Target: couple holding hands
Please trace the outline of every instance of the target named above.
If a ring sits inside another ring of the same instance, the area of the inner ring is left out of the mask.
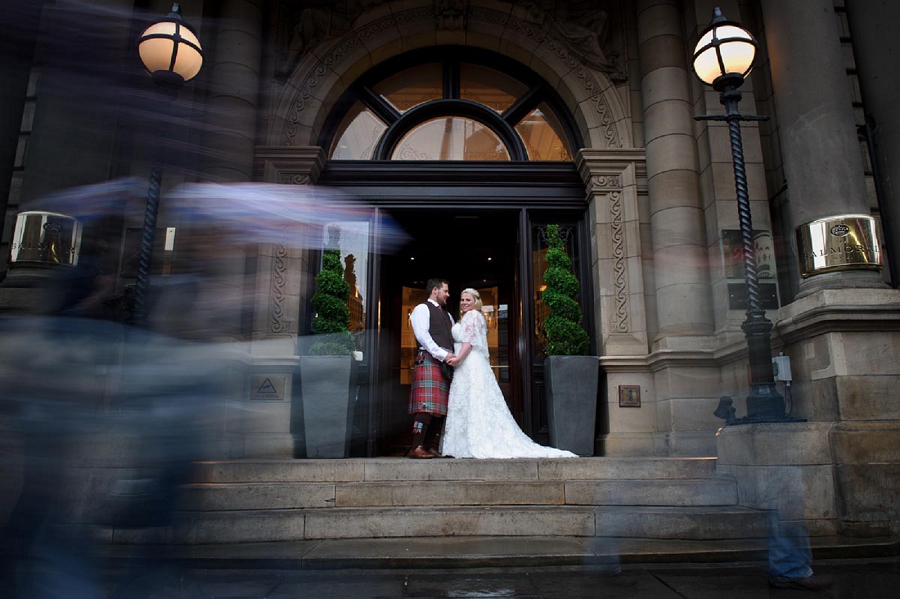
[[[414,415],[412,447],[408,454],[409,458],[424,459],[439,457],[474,458],[545,458],[578,457],[573,453],[536,444],[520,429],[509,410],[490,365],[487,341],[487,325],[479,292],[470,288],[463,290],[460,299],[461,320],[457,323],[445,308],[449,293],[449,282],[443,279],[430,279],[427,285],[428,299],[414,309],[410,317],[413,330],[419,347],[415,362],[409,408],[409,412]]]

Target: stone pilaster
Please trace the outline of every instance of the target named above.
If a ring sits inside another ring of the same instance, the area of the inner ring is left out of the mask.
[[[645,293],[645,259],[649,253],[649,224],[646,220],[646,184],[645,157],[643,150],[599,150],[581,149],[577,155],[576,165],[586,186],[589,204],[593,283],[595,294],[594,318],[597,339],[601,340],[600,359],[606,387],[601,390],[601,420],[607,429],[601,431],[599,452],[603,455],[640,454],[653,454],[653,435],[656,430],[655,402],[652,393],[652,376],[646,363],[649,347]],[[641,407],[619,408],[618,389],[620,385],[640,386],[641,390]]]
[[[785,170],[790,200],[790,214],[793,227],[821,218],[846,214],[870,214],[849,85],[832,0],[811,0],[807,2],[783,2],[779,0],[761,0]],[[876,272],[852,270],[843,272],[814,275],[800,283],[800,297],[824,288],[883,286]]]
[[[581,149],[576,159],[576,164],[586,186],[590,205],[591,227],[592,268],[594,275],[596,336],[602,343],[601,355],[647,355],[648,343],[642,258],[642,235],[638,195],[638,185],[645,179],[644,154],[642,150],[622,150],[610,151]]]
[[[645,0],[637,2],[637,20],[640,49],[641,77],[650,216],[658,328],[656,340],[680,336],[709,335],[713,330],[713,313],[710,299],[706,240],[697,166],[698,160],[689,88],[690,72],[685,60],[686,52],[679,10],[680,2],[673,0]]]
[[[258,249],[253,300],[253,314],[249,356],[242,397],[233,407],[235,428],[232,432],[232,454],[247,457],[293,457],[300,428],[300,407],[294,396],[300,394],[293,384],[299,364],[297,348],[298,336],[307,317],[307,299],[317,265],[309,262],[310,248],[290,248],[280,244],[264,244]],[[255,179],[286,185],[306,185],[317,179],[325,160],[324,149],[316,147],[260,147],[256,149]]]

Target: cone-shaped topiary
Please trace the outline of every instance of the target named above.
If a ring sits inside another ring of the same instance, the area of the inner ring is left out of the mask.
[[[314,343],[310,349],[310,355],[349,355],[354,349],[354,340],[348,329],[350,316],[347,302],[350,290],[349,285],[344,279],[339,247],[339,230],[333,227],[329,232],[328,248],[323,253],[322,268],[315,278],[317,289],[311,300],[311,304],[316,312],[312,326],[312,332],[317,335],[323,335],[322,339]]]
[[[546,255],[548,266],[544,273],[544,280],[546,287],[542,295],[543,301],[550,309],[550,314],[544,322],[544,327],[548,343],[547,355],[584,355],[588,351],[590,343],[587,333],[579,324],[582,318],[582,309],[575,299],[579,291],[579,282],[571,270],[571,261],[565,251],[563,242],[559,235],[558,225],[554,224],[547,227],[547,235],[549,247]]]

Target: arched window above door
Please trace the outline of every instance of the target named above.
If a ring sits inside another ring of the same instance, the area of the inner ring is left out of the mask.
[[[582,147],[578,131],[558,94],[533,72],[503,56],[469,49],[445,47],[410,53],[391,60],[373,69],[351,85],[335,105],[321,133],[319,144],[329,148],[329,159],[336,160],[510,161],[572,161],[573,148]]]

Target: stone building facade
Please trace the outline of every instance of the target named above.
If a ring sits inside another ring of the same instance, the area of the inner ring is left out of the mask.
[[[2,252],[7,256],[17,215],[40,198],[66,188],[147,174],[153,145],[165,147],[164,192],[185,181],[259,182],[328,188],[348,193],[371,208],[373,230],[386,214],[405,227],[412,244],[394,254],[380,253],[374,241],[354,250],[355,311],[364,368],[354,450],[357,455],[386,455],[403,442],[403,315],[418,281],[447,274],[455,293],[469,283],[495,293],[497,374],[514,413],[530,436],[547,443],[540,333],[541,234],[548,223],[563,223],[583,286],[581,298],[601,373],[595,454],[614,456],[721,456],[720,466],[744,480],[759,506],[773,500],[765,468],[787,465],[825,495],[815,517],[819,529],[897,530],[896,484],[900,442],[900,296],[890,270],[848,269],[802,277],[795,229],[811,221],[851,214],[876,217],[884,256],[897,255],[900,211],[893,210],[900,159],[896,121],[890,112],[898,92],[888,64],[900,11],[890,3],[861,0],[625,0],[508,2],[503,0],[349,0],[338,2],[271,0],[186,0],[180,7],[205,46],[204,68],[161,117],[132,46],[148,17],[170,9],[165,1],[78,3],[61,0],[29,3],[10,19],[22,35],[5,64],[0,129],[0,192],[6,205]],[[231,313],[230,337],[247,343],[241,382],[228,399],[231,409],[255,414],[230,433],[232,457],[293,456],[297,425],[290,417],[298,350],[308,332],[318,250],[264,244],[235,252],[237,285],[252,273],[254,292]],[[756,66],[743,88],[742,112],[769,118],[743,124],[743,146],[765,307],[773,325],[773,351],[792,361],[791,414],[806,423],[740,427],[715,435],[723,422],[713,414],[722,396],[731,396],[741,416],[748,387],[747,345],[741,328],[746,308],[728,127],[693,117],[722,111],[717,94],[692,75],[692,52],[716,5],[760,40]],[[27,309],[35,273],[12,263],[0,291],[5,312]],[[764,444],[790,427],[797,451],[765,456],[734,448]],[[119,243],[140,226],[140,211],[123,211]],[[166,211],[164,198],[159,228],[188,226]],[[259,399],[259,385],[275,380],[278,398]],[[454,262],[433,249],[473,247]],[[162,121],[170,128],[162,143],[152,137]],[[117,286],[132,283],[118,263]],[[451,128],[469,135],[459,147]]]

